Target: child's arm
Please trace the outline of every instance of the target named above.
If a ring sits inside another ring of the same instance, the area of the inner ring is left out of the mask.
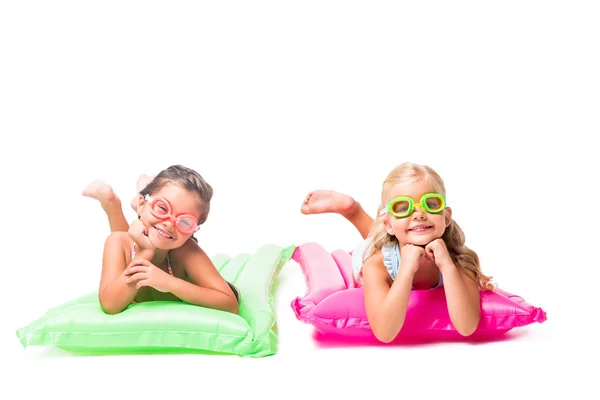
[[[206,253],[193,240],[188,240],[183,246],[172,253],[172,261],[178,263],[182,263],[191,282],[176,278],[171,281],[170,292],[185,302],[197,305],[226,311],[237,314],[239,314],[238,303],[233,292],[227,283],[218,271]]]
[[[409,268],[402,268],[393,283],[384,264],[381,251],[365,261],[363,267],[364,295],[365,307],[370,327],[378,340],[387,343],[393,341],[400,331],[404,323],[414,274]]]
[[[109,314],[115,314],[124,310],[133,300],[137,292],[135,287],[135,283],[129,285],[126,281],[127,277],[123,274],[126,267],[125,249],[129,241],[129,234],[122,232],[112,232],[105,241],[102,266],[102,272],[99,290],[99,300],[103,310]]]
[[[463,336],[469,336],[477,329],[480,319],[481,312],[480,307],[480,290],[475,280],[457,268],[450,256],[443,240],[439,239],[427,244],[427,252],[435,261],[443,276],[445,294],[449,315],[454,328]]]
[[[469,336],[477,329],[480,319],[480,293],[479,288],[475,280],[459,270],[451,260],[449,263],[440,267],[443,276],[445,293],[449,315],[452,323],[456,330],[463,336]]]

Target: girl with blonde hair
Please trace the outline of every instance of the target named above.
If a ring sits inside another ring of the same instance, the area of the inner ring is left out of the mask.
[[[365,307],[370,326],[377,338],[383,342],[392,342],[403,327],[411,290],[422,290],[437,289],[444,290],[450,318],[456,330],[463,336],[469,336],[476,330],[481,316],[480,301],[480,290],[490,290],[494,288],[491,277],[482,274],[477,254],[465,245],[465,236],[462,230],[452,218],[452,209],[446,205],[446,189],[442,179],[431,167],[407,162],[397,166],[388,175],[382,184],[381,201],[377,216],[374,221],[352,197],[333,191],[316,191],[309,193],[300,208],[303,214],[337,213],[343,216],[355,226],[365,240],[353,251],[353,266],[357,283],[363,286]]]

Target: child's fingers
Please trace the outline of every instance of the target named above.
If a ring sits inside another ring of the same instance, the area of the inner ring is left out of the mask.
[[[124,275],[129,276],[127,275],[131,275],[137,272],[143,272],[143,270],[142,268],[138,268],[138,266],[135,266],[131,265],[133,266],[128,266],[124,271]]]
[[[427,246],[425,251],[426,251],[428,259],[434,260],[434,251],[432,247],[431,246]]]
[[[126,283],[129,283],[141,280],[147,279],[147,274],[143,272],[139,272],[130,276],[126,279]]]
[[[128,264],[128,269],[129,267],[138,266],[146,266],[146,267],[150,265],[150,262],[147,260],[143,258],[137,258],[133,260]]]
[[[127,276],[131,275],[135,273],[143,272],[147,272],[148,271],[148,267],[144,266],[137,266],[133,265],[135,266],[128,267],[125,269],[124,274]]]
[[[149,285],[149,281],[146,279],[142,280],[140,280],[136,285],[136,289],[138,289],[144,286],[148,286]]]

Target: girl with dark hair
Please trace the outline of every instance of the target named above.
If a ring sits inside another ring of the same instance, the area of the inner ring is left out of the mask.
[[[151,301],[179,301],[238,314],[238,293],[235,287],[224,280],[208,256],[197,244],[197,239],[192,236],[207,219],[214,190],[196,171],[179,165],[172,165],[152,178],[146,177],[145,182],[138,181],[138,194],[131,203],[139,218],[128,225],[124,216],[120,200],[109,185],[98,180],[91,183],[81,194],[99,200],[108,217],[111,233],[105,241],[99,293],[100,304],[106,313],[114,314],[122,311],[132,303]]]

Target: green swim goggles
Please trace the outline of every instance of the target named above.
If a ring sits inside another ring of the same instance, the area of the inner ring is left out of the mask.
[[[406,196],[397,197],[388,202],[385,208],[380,211],[380,216],[388,212],[396,218],[405,218],[412,214],[416,206],[420,206],[422,209],[431,214],[436,214],[442,212],[446,207],[446,201],[443,195],[438,193],[425,193],[420,199],[419,203],[415,204],[414,200],[410,197]]]

